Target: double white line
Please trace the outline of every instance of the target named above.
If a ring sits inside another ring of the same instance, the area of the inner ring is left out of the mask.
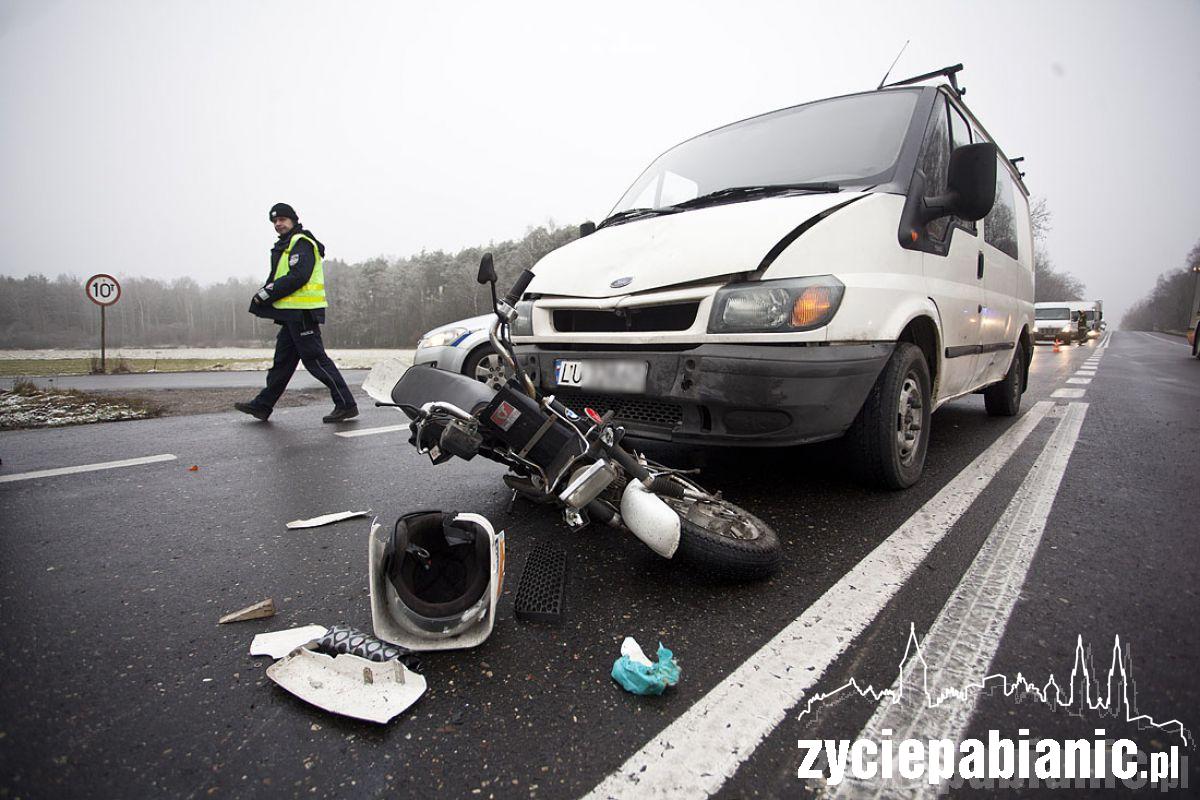
[[[717,792],[793,708],[815,687],[829,667],[847,650],[966,511],[1054,405],[1044,400],[1036,405],[793,622],[587,794],[587,798],[702,798]],[[1072,404],[1070,428],[1063,424],[1047,446],[1065,464],[1076,438],[1086,404]],[[1021,501],[1020,492],[1009,507],[1010,512]]]
[[[957,587],[937,617],[921,645],[927,661],[929,686],[958,690],[982,689],[1040,541],[1053,503],[1084,420],[1088,404],[1073,403],[1066,407],[1065,415]],[[899,675],[858,738],[882,741],[885,728],[898,740],[909,738],[960,741],[975,709],[977,696],[957,697],[934,705],[921,695],[904,694]],[[898,792],[907,797],[936,797],[939,787],[926,783],[905,785],[902,792],[885,782],[849,780],[838,785],[832,796],[838,798],[878,797]]]

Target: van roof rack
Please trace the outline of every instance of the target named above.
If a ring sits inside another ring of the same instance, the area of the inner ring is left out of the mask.
[[[958,96],[963,96],[966,92],[965,88],[960,88],[957,81],[957,73],[963,70],[963,63],[951,66],[888,84],[881,84],[878,89],[909,85],[922,82],[930,79],[945,76]]]

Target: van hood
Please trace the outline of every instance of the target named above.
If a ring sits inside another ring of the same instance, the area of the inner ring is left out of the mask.
[[[827,209],[864,195],[860,191],[823,194],[784,196],[732,203],[632,221],[603,228],[546,255],[533,267],[535,277],[526,291],[544,295],[597,298],[626,295],[741,272],[754,272],[771,249],[798,226]],[[631,279],[614,289],[613,282],[620,282]]]

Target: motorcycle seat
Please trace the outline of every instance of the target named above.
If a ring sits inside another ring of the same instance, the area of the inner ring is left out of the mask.
[[[393,402],[399,405],[419,408],[427,403],[437,401],[446,402],[473,414],[492,400],[497,392],[486,384],[461,374],[426,366],[413,366],[408,368],[392,390],[391,395]]]

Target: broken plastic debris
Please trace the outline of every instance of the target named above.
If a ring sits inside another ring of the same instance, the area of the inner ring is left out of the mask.
[[[194,472],[199,470],[199,469],[198,465],[193,465],[188,468],[188,471],[190,471]]]
[[[377,723],[386,723],[416,702],[425,691],[427,685],[424,677],[409,670],[399,661],[376,662],[344,653],[333,657],[300,647],[267,669],[267,675],[282,688],[311,704],[330,712]]]
[[[327,628],[320,625],[308,625],[306,626],[259,634],[254,637],[250,646],[250,656],[267,655],[275,659],[280,659],[297,648],[307,643],[321,638],[327,633]]]
[[[373,661],[380,662],[397,659],[401,660],[410,670],[421,672],[420,658],[406,648],[388,643],[375,637],[344,625],[334,625],[319,638],[316,649],[332,655],[343,653],[354,655]]]
[[[226,615],[219,619],[218,624],[222,624],[231,622],[244,621],[274,616],[276,612],[272,597]]]
[[[343,512],[333,513],[309,519],[295,520],[287,523],[286,528],[290,530],[317,527],[330,524],[344,520],[369,515],[369,511],[349,511]]]
[[[622,644],[621,651],[622,655],[614,662],[611,675],[616,682],[629,692],[640,695],[661,695],[667,687],[677,683],[680,675],[680,669],[674,660],[673,653],[660,642],[657,650],[658,662],[653,664],[646,656],[638,643],[631,637],[626,637]]]

